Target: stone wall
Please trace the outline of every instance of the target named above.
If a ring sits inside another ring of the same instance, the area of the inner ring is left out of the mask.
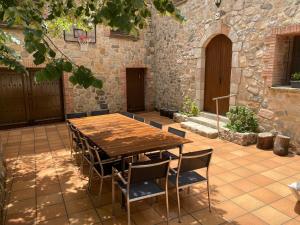
[[[111,112],[123,111],[127,111],[126,98],[126,68],[130,68],[134,67],[147,69],[145,87],[146,97],[145,101],[147,110],[153,109],[154,105],[154,94],[152,76],[152,72],[150,63],[152,54],[146,52],[146,45],[147,47],[151,36],[151,29],[145,30],[136,41],[128,38],[121,38],[111,37],[109,28],[98,26],[96,30],[96,38],[97,40],[95,44],[90,44],[88,52],[81,52],[78,43],[64,41],[63,37],[53,40],[63,51],[67,55],[79,65],[84,65],[91,69],[103,82],[103,89],[99,90],[92,88],[86,90],[81,87],[74,87],[68,80],[68,75],[66,74],[63,80],[64,86],[64,95],[65,109],[66,113],[73,112],[90,111],[108,107]],[[32,57],[20,47],[15,47],[19,50],[23,58],[23,64],[29,67],[36,67],[32,61]],[[20,30],[16,29],[13,31],[22,39],[22,35]]]
[[[270,89],[273,84],[272,77],[276,77],[274,84],[281,80],[285,72],[283,68],[284,58],[287,53],[283,51],[276,51],[276,49],[286,49],[286,39],[280,36],[280,32],[285,35],[290,34],[300,34],[300,0],[273,0],[269,1],[259,0],[223,0],[221,5],[218,9],[213,1],[189,0],[178,6],[187,19],[186,23],[181,25],[171,19],[154,16],[152,25],[154,34],[153,38],[154,52],[153,67],[154,81],[156,88],[156,108],[168,106],[180,108],[185,95],[194,99],[203,109],[205,69],[205,49],[212,38],[219,34],[223,34],[229,37],[233,44],[231,80],[230,89],[231,94],[238,94],[230,99],[230,105],[240,104],[249,106],[257,112],[267,109],[275,113],[281,110],[286,111],[288,115],[294,115],[297,98],[292,96],[286,89],[279,94],[274,94]],[[273,129],[293,137],[293,141],[300,145],[299,139],[291,131],[296,125],[291,126],[289,120],[284,115],[263,121],[266,129]],[[278,104],[277,100],[278,96],[284,96],[279,99],[294,99],[285,101],[284,105]],[[275,46],[274,38],[284,44]],[[300,128],[300,120],[294,120],[297,124]],[[282,60],[275,58],[279,56]]]

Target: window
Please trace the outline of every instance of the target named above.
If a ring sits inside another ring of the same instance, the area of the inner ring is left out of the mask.
[[[290,75],[296,72],[300,72],[300,36],[295,36],[293,40],[293,51],[292,55],[290,64],[291,62],[290,71]]]

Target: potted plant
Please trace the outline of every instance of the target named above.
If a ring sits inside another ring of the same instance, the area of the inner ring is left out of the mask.
[[[300,88],[300,72],[297,72],[291,75],[291,81],[290,81],[291,83],[291,87],[294,88]]]
[[[229,121],[226,126],[221,130],[220,135],[221,138],[235,143],[237,144],[247,146],[245,145],[255,144],[257,139],[258,123],[255,113],[250,109],[245,106],[235,106],[230,108],[229,112],[226,114],[229,120]]]

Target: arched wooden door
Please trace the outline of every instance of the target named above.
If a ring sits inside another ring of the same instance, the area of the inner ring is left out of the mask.
[[[204,107],[204,111],[214,113],[216,113],[216,104],[212,99],[216,97],[228,95],[230,94],[230,82],[231,72],[232,50],[232,43],[230,39],[224,35],[220,34],[212,39],[208,45],[206,49],[205,77],[205,86]],[[229,99],[224,99],[219,102],[219,114],[225,114],[229,109]]]

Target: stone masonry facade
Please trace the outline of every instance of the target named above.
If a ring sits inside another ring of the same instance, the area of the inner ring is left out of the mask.
[[[87,90],[79,87],[73,87],[68,81],[68,75],[64,75],[64,100],[66,113],[71,112],[89,111],[107,107],[112,112],[123,111],[127,110],[126,95],[126,68],[146,68],[145,91],[145,102],[147,111],[163,107],[180,109],[186,96],[190,97],[203,109],[205,90],[205,50],[207,46],[214,37],[220,34],[226,35],[232,41],[232,66],[231,71],[230,94],[237,95],[230,98],[230,105],[246,105],[255,110],[260,120],[262,129],[276,131],[291,136],[293,143],[300,147],[300,90],[282,86],[284,82],[286,73],[286,61],[289,54],[288,49],[290,37],[300,34],[300,0],[223,0],[219,8],[215,4],[213,0],[188,0],[177,6],[188,20],[183,25],[171,18],[160,16],[154,12],[148,29],[143,32],[137,41],[124,38],[111,38],[109,28],[98,26],[96,30],[97,42],[90,45],[88,52],[81,52],[77,43],[64,42],[63,38],[55,40],[56,44],[77,63],[88,67],[105,83],[102,91],[91,88]],[[34,67],[30,56],[23,51],[24,64],[30,67]]]
[[[223,0],[220,7],[216,7],[214,1],[188,0],[178,6],[187,19],[186,24],[179,24],[174,20],[157,16],[153,20],[152,27],[153,33],[154,55],[152,65],[156,90],[155,100],[157,108],[164,107],[180,108],[186,95],[190,97],[203,109],[205,89],[205,49],[211,39],[220,34],[226,35],[232,42],[232,61],[230,94],[236,94],[236,98],[231,96],[230,105],[246,105],[255,110],[258,114],[262,130],[276,131],[291,136],[294,144],[300,147],[300,90],[286,87],[279,87],[285,75],[284,67],[287,59],[287,38],[294,35],[300,35],[300,0],[273,0],[269,1],[259,0]]]

